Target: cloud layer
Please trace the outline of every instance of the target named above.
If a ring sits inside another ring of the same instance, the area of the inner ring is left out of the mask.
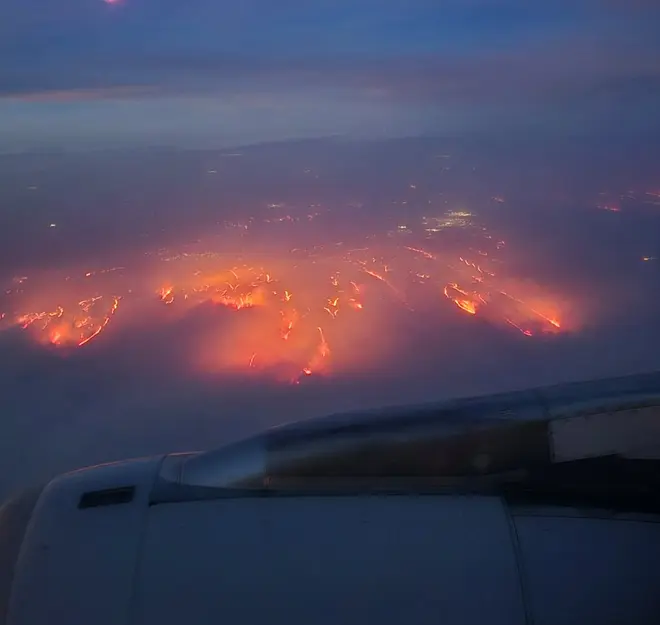
[[[13,142],[45,134],[55,141],[120,138],[144,143],[212,140],[235,142],[231,135],[269,139],[351,132],[358,128],[377,135],[445,134],[506,129],[551,129],[555,132],[607,132],[613,128],[639,135],[658,130],[656,111],[660,102],[660,46],[651,24],[659,11],[653,2],[638,2],[633,6],[612,0],[532,4],[511,0],[432,2],[425,1],[287,2],[274,5],[257,0],[240,4],[203,0],[187,3],[129,0],[116,4],[80,2],[53,5],[45,0],[7,0],[0,9],[0,84],[1,136]]]

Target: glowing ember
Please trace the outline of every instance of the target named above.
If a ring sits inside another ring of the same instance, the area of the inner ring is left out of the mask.
[[[242,258],[208,252],[159,255],[156,269],[130,271],[124,267],[80,273],[78,278],[67,276],[59,287],[49,280],[32,295],[25,293],[32,281],[23,276],[7,290],[1,321],[4,327],[20,327],[42,343],[57,346],[85,346],[107,330],[111,320],[119,313],[137,322],[145,318],[143,307],[153,316],[162,308],[181,320],[200,306],[220,322],[190,348],[194,364],[207,371],[268,375],[299,384],[306,377],[329,374],[334,371],[373,365],[386,357],[397,314],[413,315],[429,306],[445,307],[447,319],[464,314],[503,328],[513,328],[528,337],[563,331],[557,308],[544,293],[531,292],[528,285],[504,276],[505,266],[493,259],[505,243],[487,236],[487,249],[470,248],[469,254],[434,247],[432,251],[389,241],[339,253],[318,248],[309,252],[298,248],[279,256]],[[107,295],[110,279],[115,295]],[[368,349],[360,346],[371,336]]]
[[[119,307],[120,297],[105,298],[101,295],[80,301],[74,306],[66,308],[59,306],[53,310],[47,311],[32,312],[17,316],[15,321],[22,329],[31,330],[40,341],[59,346],[83,346],[99,335],[104,330]]]
[[[475,315],[477,311],[477,302],[470,298],[468,293],[460,288],[457,284],[453,283],[445,286],[444,291],[445,296],[452,301],[462,310],[470,314]]]

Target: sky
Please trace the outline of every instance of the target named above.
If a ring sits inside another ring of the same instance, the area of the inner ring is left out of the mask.
[[[364,137],[489,134],[601,135],[645,137],[658,132],[660,121],[655,113],[660,105],[660,44],[654,28],[660,10],[655,0],[561,0],[543,3],[514,0],[304,0],[226,2],[222,0],[72,0],[60,4],[44,0],[5,0],[0,7],[0,149],[6,152],[48,148],[68,149],[158,145],[210,147],[339,134]]]
[[[0,423],[0,501],[7,492],[80,466],[142,455],[214,447],[284,422],[342,411],[508,391],[542,385],[660,370],[657,320],[660,315],[660,108],[660,4],[655,0],[263,0],[66,0],[0,0]],[[257,283],[249,307],[229,293]],[[228,273],[236,269],[251,276],[239,285]],[[284,321],[296,324],[286,343]]]

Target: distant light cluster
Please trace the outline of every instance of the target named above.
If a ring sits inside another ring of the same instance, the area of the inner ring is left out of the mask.
[[[442,215],[437,217],[432,217],[425,216],[422,220],[425,230],[428,234],[436,233],[449,228],[465,228],[473,225],[473,214],[466,211],[449,211]]]

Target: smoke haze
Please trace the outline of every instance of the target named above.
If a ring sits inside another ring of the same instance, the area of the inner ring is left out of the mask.
[[[0,420],[0,494],[81,465],[161,452],[210,448],[276,424],[337,411],[425,401],[656,369],[660,300],[660,173],[653,149],[637,143],[622,145],[570,140],[539,142],[490,140],[481,142],[426,138],[368,141],[336,137],[209,150],[152,149],[9,155],[0,158],[0,261],[4,294],[0,303],[0,376],[4,411]]]

